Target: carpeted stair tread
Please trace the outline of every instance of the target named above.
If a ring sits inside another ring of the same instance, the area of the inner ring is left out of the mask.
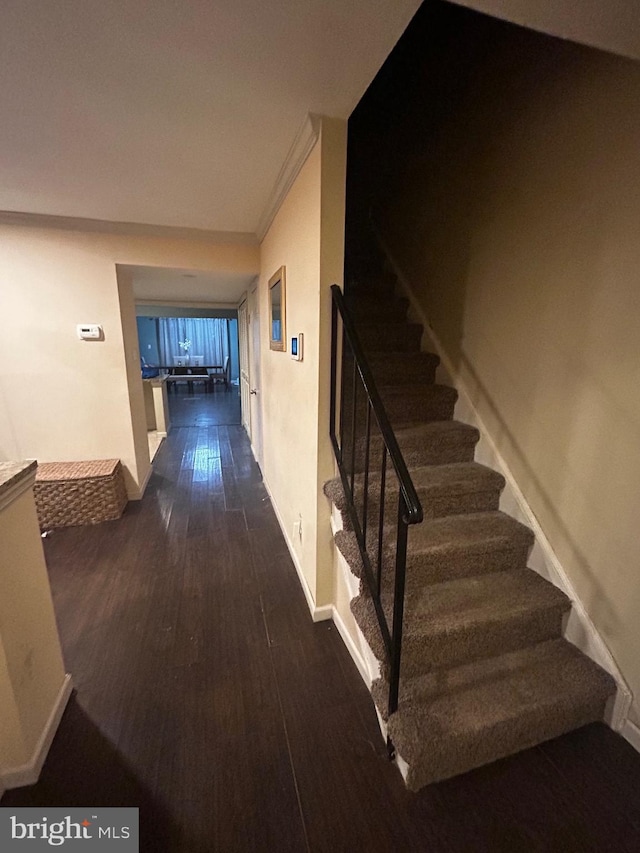
[[[504,479],[500,474],[478,463],[469,462],[443,465],[424,466],[410,470],[411,478],[421,503],[425,518],[432,518],[461,513],[491,511],[497,509]],[[380,498],[381,478],[379,473],[370,473],[368,485],[368,513],[372,516],[377,515]],[[387,516],[395,518],[399,485],[397,477],[393,476],[385,479],[385,503]],[[340,478],[325,483],[324,493],[342,512],[346,507],[346,501]],[[357,474],[354,480],[355,506],[361,506],[364,487],[364,474]]]
[[[607,698],[615,692],[615,683],[611,677],[566,641],[557,639],[465,666],[438,672],[425,677],[406,681],[402,687],[400,708],[388,721],[389,734],[399,754],[409,765],[407,784],[412,789],[461,773],[534,745],[601,718]],[[380,695],[385,685],[376,684],[373,693]]]
[[[395,386],[404,386],[412,384],[432,384],[435,380],[435,371],[439,363],[439,357],[432,353],[424,352],[399,353],[395,352],[376,352],[370,354],[368,361],[375,380],[378,386],[390,385]]]
[[[416,594],[406,596],[405,610],[407,635],[431,636],[444,633],[451,634],[473,624],[488,623],[510,618],[531,610],[554,608],[569,609],[570,601],[562,591],[531,570],[522,571],[513,570],[479,575],[423,586]]]
[[[394,430],[406,426],[417,425],[424,422],[452,419],[458,392],[448,386],[436,384],[425,384],[423,385],[397,386],[382,385],[378,389],[388,417]],[[364,392],[360,391],[356,410],[358,427],[364,432],[366,405]],[[343,411],[344,423],[350,426],[352,411],[352,401],[348,398],[344,400]]]
[[[426,520],[421,524],[410,527],[407,567],[407,578],[415,583],[436,583],[443,580],[480,574],[526,568],[526,562],[534,540],[532,530],[500,511],[492,511],[449,516]],[[392,542],[391,535],[386,535],[385,542]]]
[[[458,494],[476,491],[501,491],[505,482],[503,476],[497,472],[477,462],[471,462],[415,468],[411,471],[412,480],[416,489],[424,492],[443,491],[452,491]]]
[[[570,609],[571,603],[563,593],[534,572],[517,570],[461,579],[424,587],[416,594],[406,593],[401,674],[402,679],[409,678],[441,668],[456,666],[521,648],[560,636],[563,614]],[[364,636],[381,663],[384,674],[388,668],[375,611],[363,580],[360,593],[351,602],[351,610]],[[383,591],[383,607],[389,626],[392,618],[392,598]]]
[[[478,463],[471,462],[443,465],[425,466],[410,470],[411,478],[422,505],[425,518],[433,518],[449,515],[453,513],[476,512],[497,509],[501,491],[504,485],[504,478],[496,472]],[[386,500],[389,511],[394,511],[394,497],[400,492],[397,477],[387,478],[385,486]],[[379,497],[380,483],[379,477],[370,477],[369,484],[370,504],[373,510]],[[361,474],[355,480],[361,486]]]
[[[606,686],[614,684],[613,679],[566,640],[560,637],[494,656],[458,666],[434,671],[411,678],[404,679],[400,684],[399,703],[406,708],[439,700],[446,695],[457,696],[475,688],[497,687],[526,670],[541,665],[560,655],[565,662],[585,661],[584,670],[598,676]],[[372,693],[384,719],[387,719],[386,704],[388,685],[384,679],[377,679],[372,686]]]
[[[357,297],[346,296],[347,307],[357,323],[371,321],[371,320],[383,322],[405,322],[409,303],[406,298],[391,297],[382,295],[361,293]]]
[[[476,575],[524,569],[535,537],[530,529],[499,511],[428,519],[409,528],[406,571],[407,595],[424,586]],[[355,534],[349,529],[343,529],[335,535],[336,544],[356,578],[362,578],[362,564]],[[382,563],[383,567],[383,587],[394,580],[396,528],[386,525],[383,534]],[[377,554],[377,525],[367,533],[369,554]]]
[[[408,467],[415,468],[430,464],[450,464],[461,462],[472,461],[475,448],[480,435],[476,428],[454,420],[445,420],[432,422],[396,429],[395,434]]]
[[[394,429],[421,423],[425,421],[449,421],[453,416],[453,412],[459,393],[448,385],[422,384],[414,385],[381,385],[378,390],[391,424]]]
[[[475,576],[426,586],[406,597],[403,642],[402,672],[404,677],[446,666],[453,666],[560,636],[563,613],[570,609],[571,603],[565,594],[531,570],[516,570]]]
[[[452,464],[472,461],[479,436],[478,430],[466,424],[452,420],[439,420],[395,429],[395,435],[406,465],[410,469],[430,465]],[[370,439],[369,458],[369,471],[379,470],[381,459],[382,439],[379,434],[373,434]],[[362,471],[364,467],[366,444],[365,438],[356,441],[356,471]]]
[[[426,421],[448,420],[452,418],[455,405],[458,396],[456,391],[452,387],[436,384],[394,386],[384,385],[379,387],[379,392],[392,426],[396,429],[402,426],[413,425]]]
[[[535,538],[531,530],[500,511],[490,511],[425,519],[421,524],[409,527],[408,539],[406,579],[408,593],[421,586],[477,575],[524,569]],[[383,570],[388,578],[395,563],[395,527],[388,526],[383,535]],[[344,538],[340,549],[351,567],[355,563],[357,544],[355,538],[347,543]],[[371,552],[378,553],[376,545],[377,526],[369,535]]]
[[[422,333],[422,326],[418,324],[405,322],[382,322],[378,323],[368,322],[359,324],[357,330],[360,341],[366,352],[419,352]]]

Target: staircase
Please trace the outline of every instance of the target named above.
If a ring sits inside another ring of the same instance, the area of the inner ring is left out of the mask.
[[[362,345],[424,511],[424,522],[408,529],[405,606],[398,710],[387,719],[389,737],[407,768],[405,781],[411,790],[467,771],[602,718],[608,698],[616,691],[613,679],[562,637],[562,625],[572,603],[563,593],[526,566],[534,535],[529,529],[498,510],[503,476],[473,461],[478,430],[452,419],[457,391],[434,382],[438,356],[420,351],[422,326],[406,321],[408,302],[395,295],[395,280],[374,248],[351,260],[346,296]],[[381,676],[371,688],[380,715],[386,719],[389,668],[379,624],[365,581],[358,543],[349,525],[342,481],[337,479],[325,484],[325,493],[342,512],[346,527],[336,535],[336,544],[361,584],[350,606],[361,631],[380,663]],[[386,568],[381,592],[383,609],[389,616],[393,607],[391,575],[395,559],[393,535],[384,535],[381,561]],[[385,505],[380,513],[381,472],[367,479],[367,517],[382,518],[385,529],[396,521]],[[365,446],[360,434],[354,444],[354,494],[363,497]],[[381,459],[380,436],[371,437],[369,456]],[[345,401],[345,414],[351,420],[353,403]],[[395,487],[391,479],[386,484],[387,493]]]

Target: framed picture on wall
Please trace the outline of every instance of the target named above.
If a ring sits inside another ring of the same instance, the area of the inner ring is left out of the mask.
[[[269,294],[270,349],[277,351],[286,351],[285,304],[285,296],[286,292],[285,281],[285,267],[281,266],[268,282]]]

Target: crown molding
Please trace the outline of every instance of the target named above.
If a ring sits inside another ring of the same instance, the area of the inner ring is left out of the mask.
[[[291,146],[272,190],[269,200],[260,218],[256,232],[258,240],[262,241],[281,205],[320,136],[322,120],[320,115],[308,113]]]
[[[227,245],[257,245],[258,240],[254,232],[217,231],[183,227],[112,221],[12,211],[0,211],[0,225],[5,225],[52,229],[134,237],[154,237],[168,239],[190,240]]]

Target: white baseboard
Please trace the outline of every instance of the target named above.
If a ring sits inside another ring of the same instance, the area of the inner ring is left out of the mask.
[[[301,566],[298,555],[288,535],[284,521],[280,513],[276,502],[273,497],[270,487],[263,473],[263,482],[268,494],[277,519],[286,544],[293,562],[310,611],[313,622],[326,621],[332,619],[333,613],[333,608],[332,604],[317,606]]]
[[[23,765],[12,769],[4,769],[0,776],[0,789],[11,789],[35,784],[38,780],[52,742],[72,691],[73,687],[72,679],[70,674],[66,674],[48,718],[38,741],[31,759]]]
[[[369,689],[371,688],[371,680],[367,665],[337,609],[333,607],[332,618],[343,641],[363,680]]]
[[[358,625],[354,622],[354,629],[350,630],[344,621],[337,607],[334,602],[332,617],[345,644],[368,689],[370,689],[373,682],[380,677],[380,663]],[[343,529],[343,521],[341,513],[333,503],[330,521],[334,552],[334,569],[337,575],[336,583],[342,582],[350,602],[360,594],[360,580],[353,572],[347,561],[335,544],[335,536],[337,532]]]
[[[620,730],[620,734],[633,746],[636,751],[640,752],[640,728],[628,719],[626,719],[623,724]]]
[[[137,501],[142,500],[149,481],[153,472],[152,460],[150,460],[149,468],[145,475],[144,479],[140,485],[127,490],[127,498],[131,501]]]
[[[328,621],[332,619],[334,610],[332,604],[326,604],[328,605],[316,606],[314,605],[313,609],[311,610],[312,620],[314,622]],[[300,572],[298,569],[298,573],[300,577]]]
[[[479,430],[481,436],[476,451],[476,460],[498,471],[504,476],[506,483],[500,502],[500,509],[531,528],[535,536],[535,542],[528,563],[529,567],[559,588],[570,598],[573,606],[563,632],[566,638],[613,677],[617,686],[616,700],[607,706],[606,723],[617,732],[624,729],[632,699],[632,694],[606,644],[588,615],[569,578],[532,510],[473,402],[471,395],[430,324],[427,316],[415,296],[407,278],[393,256],[382,235],[376,230],[379,241],[396,276],[403,295],[408,299],[412,316],[423,325],[422,347],[436,353],[440,358],[438,380],[453,386],[459,393],[455,416],[458,420],[474,426]]]
[[[150,464],[149,468],[141,485],[140,490],[140,495],[139,499],[142,499],[148,485],[150,479],[153,473],[153,466]]]

